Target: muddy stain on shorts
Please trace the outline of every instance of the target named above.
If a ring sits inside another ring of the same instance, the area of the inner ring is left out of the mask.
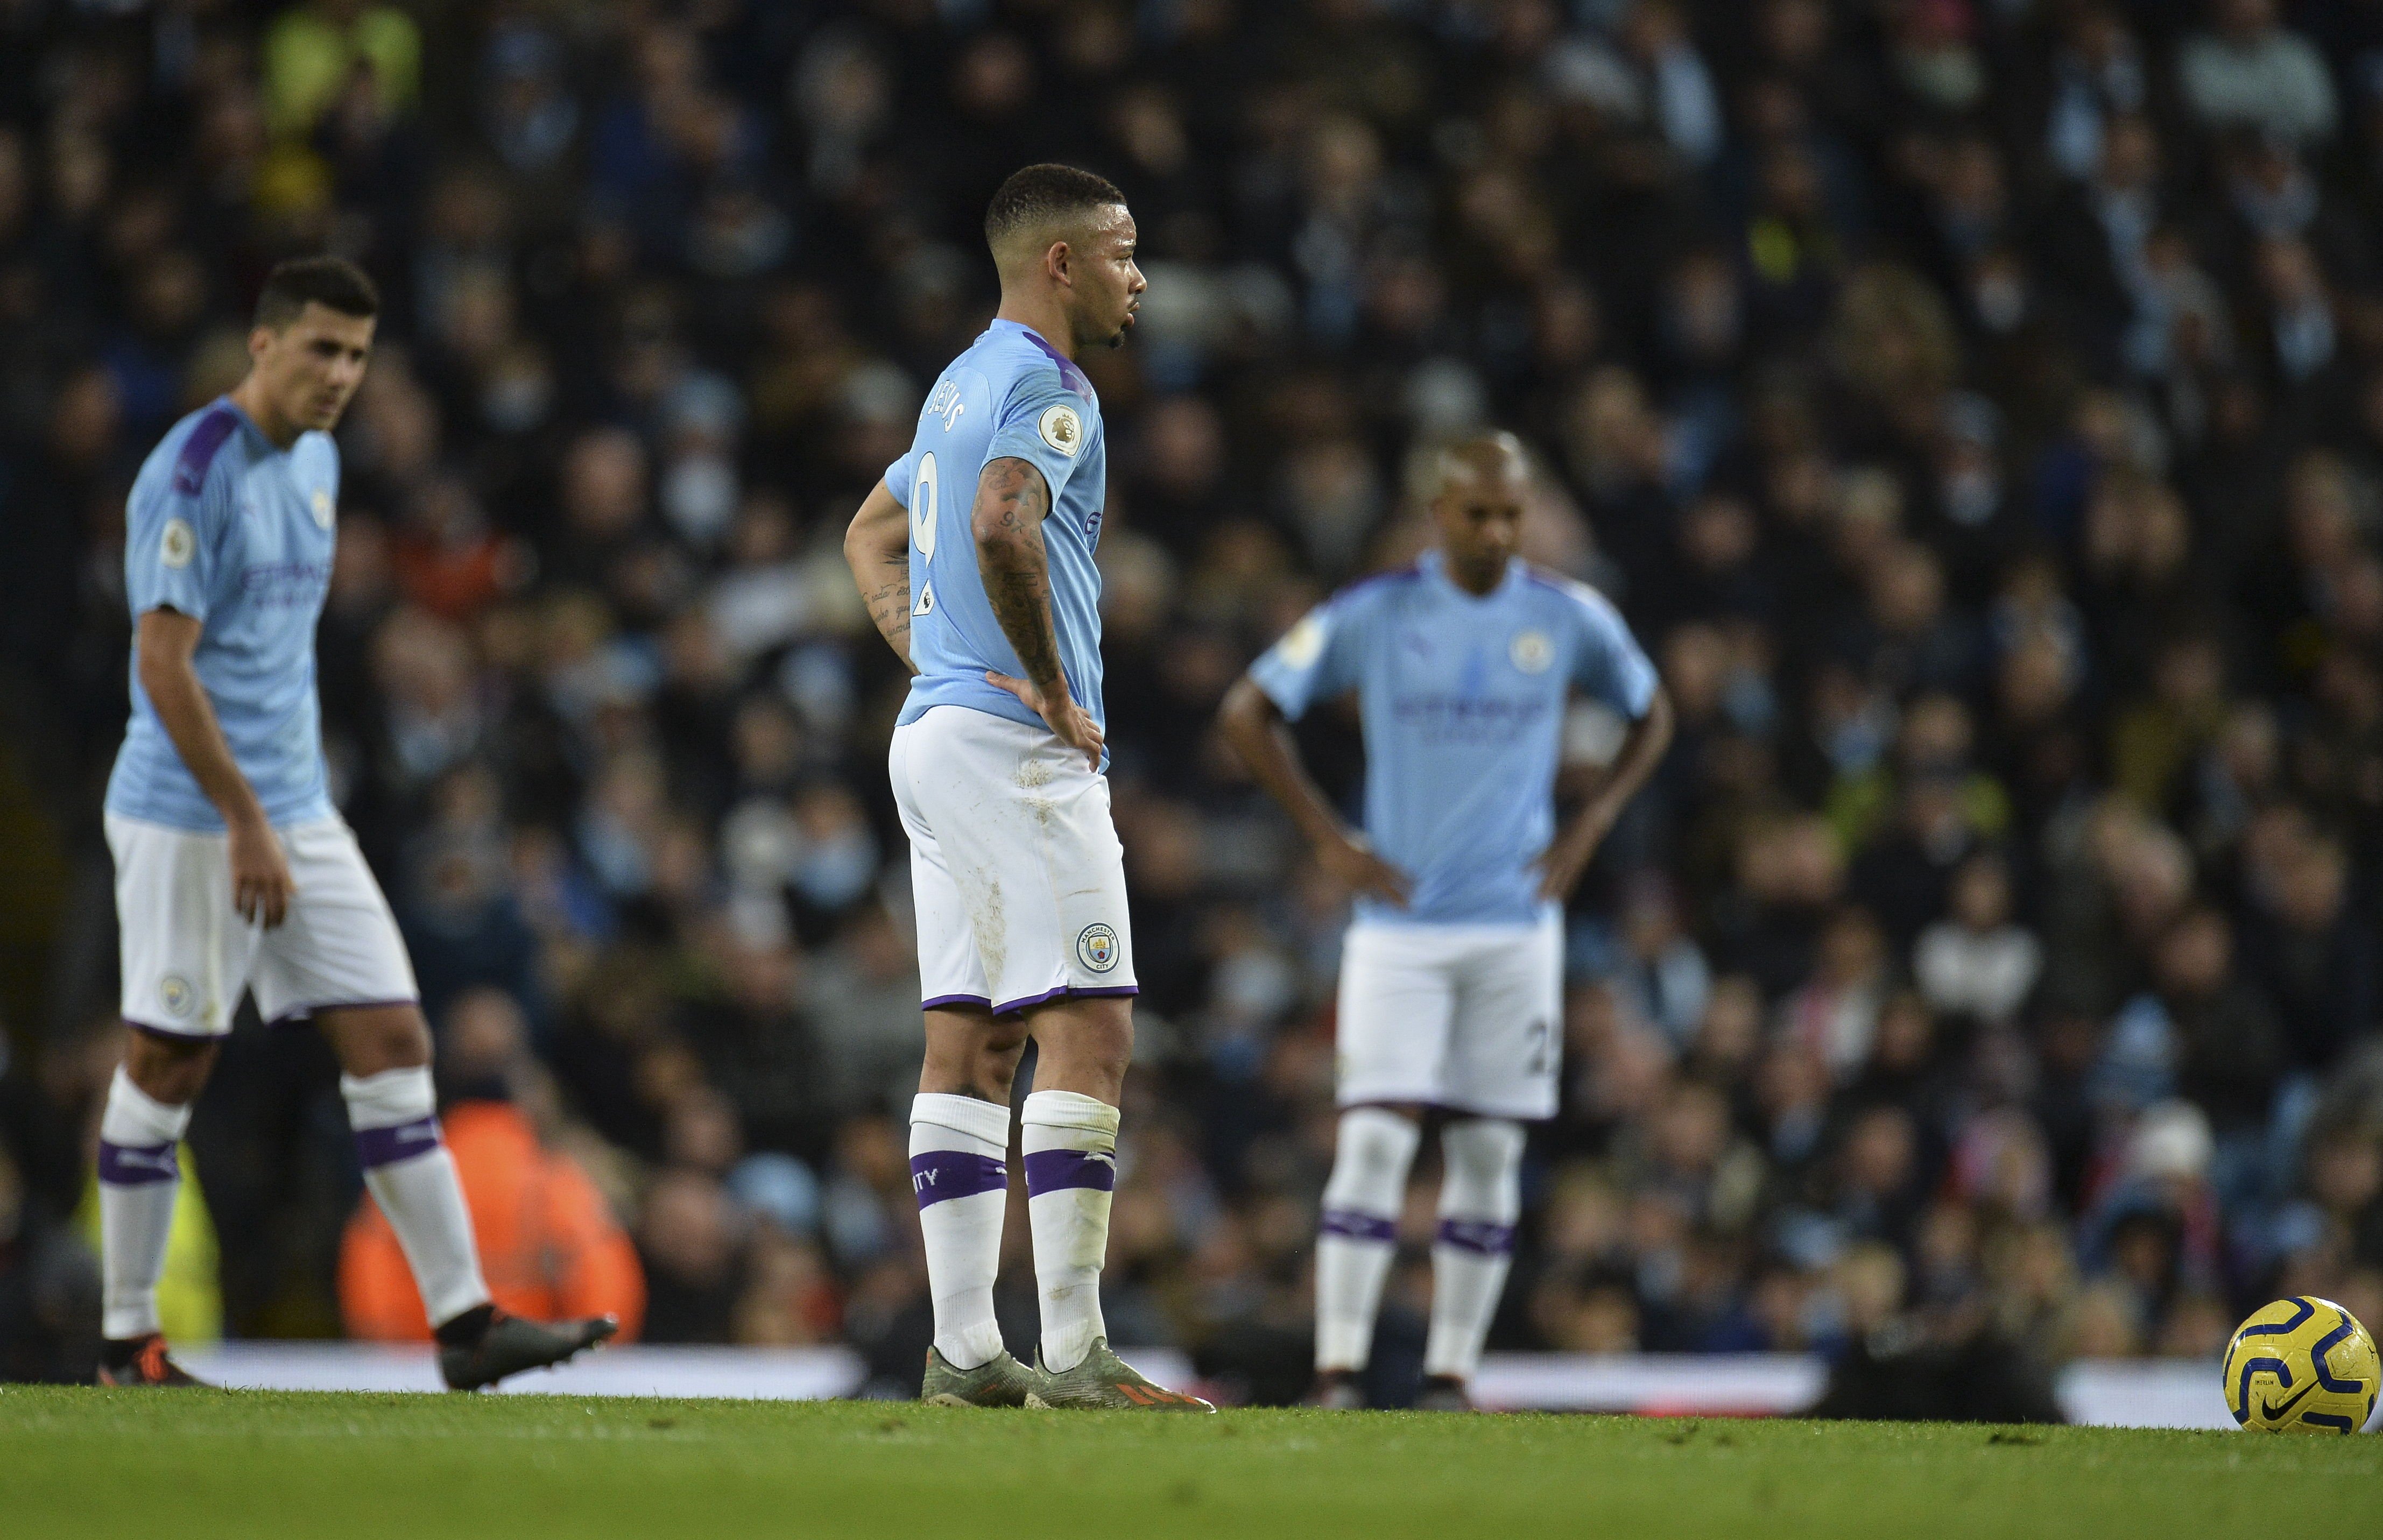
[[[1050,797],[1032,795],[1037,789],[1049,785],[1056,775],[1049,765],[1035,759],[1029,759],[1021,764],[1014,779],[1016,785],[1026,794],[1025,805],[1039,828],[1048,832],[1057,820],[1057,806]]]
[[[971,873],[972,880],[961,885],[989,993],[997,995],[1006,955],[1006,907],[998,876],[981,872]]]

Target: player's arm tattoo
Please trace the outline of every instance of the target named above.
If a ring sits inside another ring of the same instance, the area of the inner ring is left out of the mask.
[[[875,627],[906,665],[910,663],[911,584],[908,512],[881,480],[870,492],[847,530],[844,548],[858,588]]]
[[[907,551],[887,566],[894,573],[862,595],[872,622],[896,652],[907,656],[911,598],[911,587]]]
[[[1040,690],[1065,686],[1052,612],[1047,554],[1041,527],[1050,507],[1050,493],[1041,472],[1030,462],[1014,457],[1000,457],[987,462],[981,475],[970,522],[986,594],[998,623],[1018,655],[1025,676]]]

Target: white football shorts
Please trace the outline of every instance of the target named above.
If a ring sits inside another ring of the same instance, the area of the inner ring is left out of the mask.
[[[260,1013],[268,1023],[302,1018],[323,1007],[417,1003],[417,983],[392,912],[346,823],[336,817],[278,829],[294,887],[283,924],[269,930],[241,917],[234,908],[227,834],[189,831],[108,814],[105,831],[115,859],[123,1018],[139,1028],[166,1036],[202,1039],[228,1034],[243,992],[253,989]]]
[[[895,730],[888,759],[893,790],[910,845],[923,1006],[977,1004],[1006,1015],[1063,996],[1126,996],[1137,993],[1120,844],[1114,830],[1107,781],[1047,730],[965,707],[945,704]]]
[[[1551,916],[1533,925],[1356,924],[1346,934],[1340,979],[1336,1058],[1338,1100],[1342,1106],[1411,1102],[1478,1115],[1530,1120],[1548,1118],[1557,1111],[1561,1050],[1562,934],[1560,918]]]

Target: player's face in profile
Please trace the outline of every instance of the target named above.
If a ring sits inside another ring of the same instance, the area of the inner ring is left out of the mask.
[[[269,400],[289,422],[307,430],[327,431],[335,426],[363,379],[377,325],[376,318],[352,316],[311,302],[295,319],[279,331],[260,327],[252,337],[252,356],[256,373]]]
[[[1146,281],[1137,263],[1138,229],[1130,213],[1120,204],[1098,210],[1071,267],[1076,302],[1073,326],[1079,345],[1121,346],[1133,322]]]
[[[1473,579],[1475,587],[1494,582],[1518,548],[1527,487],[1522,469],[1504,460],[1487,467],[1467,460],[1457,460],[1445,474],[1433,507],[1445,555],[1460,577]]]

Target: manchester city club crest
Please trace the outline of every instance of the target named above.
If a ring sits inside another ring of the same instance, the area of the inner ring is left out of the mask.
[[[330,529],[334,521],[334,501],[326,488],[316,488],[312,495],[310,506],[313,517],[318,527],[327,530]]]
[[[1115,967],[1120,955],[1120,944],[1116,931],[1105,923],[1096,923],[1084,928],[1076,941],[1077,955],[1085,967],[1096,973],[1106,973]]]
[[[1510,645],[1510,659],[1516,669],[1527,674],[1541,674],[1551,665],[1554,656],[1553,644],[1546,634],[1535,629],[1527,629],[1516,634]]]
[[[178,1019],[189,1016],[195,1004],[195,992],[189,981],[178,975],[167,975],[159,983],[159,994],[161,1003],[167,1014]]]

